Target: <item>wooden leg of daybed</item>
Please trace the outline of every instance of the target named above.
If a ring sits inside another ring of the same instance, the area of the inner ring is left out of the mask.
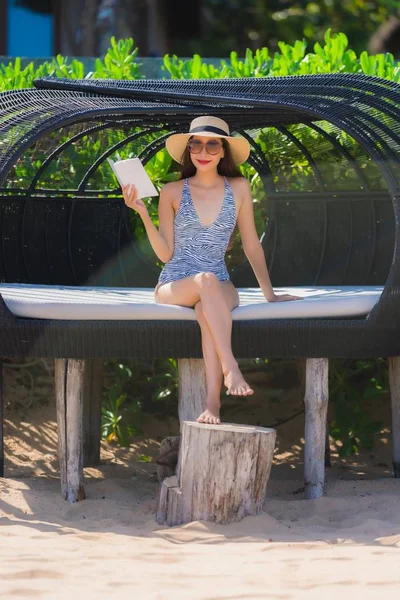
[[[3,392],[2,369],[2,359],[0,359],[0,477],[4,477],[4,404]]]
[[[206,384],[204,359],[178,359],[178,375],[179,379],[178,402],[179,421],[195,421],[204,409],[206,394]],[[161,483],[165,478],[171,476],[176,472],[180,443],[180,436],[170,436],[161,441],[159,457],[157,463],[158,467],[157,472]]]
[[[306,372],[306,381],[304,402],[305,404],[305,473],[305,498],[310,499],[320,498],[323,494],[324,480],[324,461],[326,437],[326,428],[328,401],[328,358],[313,358],[307,359]]]
[[[185,421],[195,421],[203,411],[206,395],[206,383],[204,361],[203,359],[178,359],[179,387],[178,398],[179,396],[179,418],[180,422]]]
[[[393,469],[394,477],[400,478],[400,357],[390,357],[388,360],[388,367],[392,414],[392,441],[393,463]]]
[[[62,497],[72,503],[85,499],[83,465],[83,400],[85,388],[85,372],[88,361],[71,359],[55,359],[55,385],[57,408],[58,440],[61,486]]]
[[[87,367],[85,370],[85,384],[83,402],[83,462],[84,466],[96,466],[100,464],[101,417],[102,394],[104,374],[104,359],[91,359],[87,361]]]
[[[306,374],[307,358],[297,358],[296,360],[297,370],[298,374],[301,393],[304,399],[305,394]],[[327,414],[326,436],[324,461],[325,467],[331,467],[330,441],[329,436],[328,416]]]

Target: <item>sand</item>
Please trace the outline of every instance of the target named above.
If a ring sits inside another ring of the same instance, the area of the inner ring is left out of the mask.
[[[141,453],[156,458],[160,439],[176,432],[177,421],[148,419],[143,436],[127,449],[102,444],[102,466],[85,469],[87,500],[73,505],[61,499],[57,460],[57,438],[54,403],[6,413],[6,478],[0,480],[0,598],[78,599],[107,598],[236,600],[255,599],[398,598],[400,591],[400,480],[392,479],[390,471],[390,438],[387,426],[378,437],[375,450],[346,460],[339,458],[334,446],[324,497],[312,502],[303,498],[302,415],[293,418],[278,428],[278,444],[262,514],[225,526],[200,521],[176,528],[160,527],[154,520],[159,486],[153,464],[139,461]],[[379,416],[388,422],[390,410],[388,399],[380,401]],[[293,398],[285,406],[288,415],[297,413],[297,400]]]

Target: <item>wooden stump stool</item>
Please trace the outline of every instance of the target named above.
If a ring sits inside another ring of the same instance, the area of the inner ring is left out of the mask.
[[[204,520],[222,523],[237,521],[248,515],[255,515],[261,512],[271,468],[276,436],[276,430],[260,427],[227,423],[216,426],[187,421],[183,421],[177,476],[167,477],[163,482],[161,487],[157,517],[157,523],[172,526],[197,520]]]

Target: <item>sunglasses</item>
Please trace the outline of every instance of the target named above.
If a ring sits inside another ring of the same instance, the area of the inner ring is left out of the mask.
[[[193,154],[198,154],[205,148],[208,154],[214,155],[218,154],[222,147],[222,143],[215,140],[208,140],[205,144],[200,140],[190,140],[187,145],[189,152]]]

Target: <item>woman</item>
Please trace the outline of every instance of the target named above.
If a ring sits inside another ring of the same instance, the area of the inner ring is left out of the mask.
[[[237,166],[248,158],[250,151],[249,141],[241,137],[232,137],[226,122],[217,117],[203,116],[193,120],[188,133],[171,135],[166,141],[166,147],[172,158],[181,164],[181,177],[179,181],[168,183],[161,189],[159,201],[159,230],[153,225],[144,202],[137,198],[134,186],[124,186],[123,191],[126,204],[140,214],[153,249],[165,266],[160,275],[154,294],[156,303],[193,307],[201,330],[203,355],[205,363],[207,394],[204,411],[196,421],[219,425],[220,397],[222,378],[229,394],[247,396],[254,392],[245,380],[231,351],[232,309],[239,305],[238,292],[230,280],[224,257],[231,236],[237,221],[244,251],[252,267],[267,302],[295,300],[300,298],[290,295],[275,295],[271,285],[263,250],[255,228],[252,197],[249,183],[241,174]]]

